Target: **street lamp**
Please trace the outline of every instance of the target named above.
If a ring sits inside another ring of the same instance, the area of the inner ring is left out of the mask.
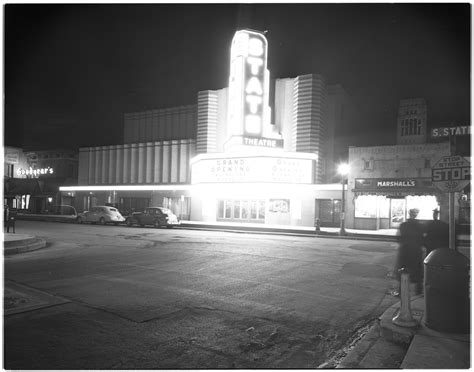
[[[342,191],[341,206],[340,228],[339,235],[343,236],[346,235],[345,226],[345,179],[349,172],[349,165],[346,163],[341,163],[338,168],[338,172],[341,176]]]

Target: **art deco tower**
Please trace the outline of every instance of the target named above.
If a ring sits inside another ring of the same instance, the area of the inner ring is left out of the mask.
[[[415,99],[405,99],[400,101],[397,123],[397,144],[420,144],[426,142],[427,114],[427,108],[425,100],[421,98],[417,98]]]

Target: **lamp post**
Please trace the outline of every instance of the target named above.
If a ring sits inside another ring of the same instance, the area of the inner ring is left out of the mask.
[[[342,236],[346,235],[345,226],[345,179],[349,172],[349,165],[346,163],[341,163],[338,168],[338,172],[341,176],[342,192],[341,201],[340,228],[339,235]]]

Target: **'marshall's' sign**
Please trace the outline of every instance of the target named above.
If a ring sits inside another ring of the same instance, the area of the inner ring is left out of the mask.
[[[413,180],[392,180],[388,181],[386,180],[376,181],[376,186],[379,187],[416,187],[416,182]]]
[[[383,192],[384,190],[391,191],[403,190],[407,191],[412,190],[431,189],[432,187],[430,178],[375,178],[371,179],[370,178],[366,179],[355,179],[355,191],[374,191]]]

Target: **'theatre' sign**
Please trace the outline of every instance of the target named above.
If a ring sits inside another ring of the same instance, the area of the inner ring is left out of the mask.
[[[469,184],[471,175],[470,164],[464,157],[458,156],[445,156],[438,161],[432,168],[432,184],[442,191],[447,192],[458,192],[465,188]]]

